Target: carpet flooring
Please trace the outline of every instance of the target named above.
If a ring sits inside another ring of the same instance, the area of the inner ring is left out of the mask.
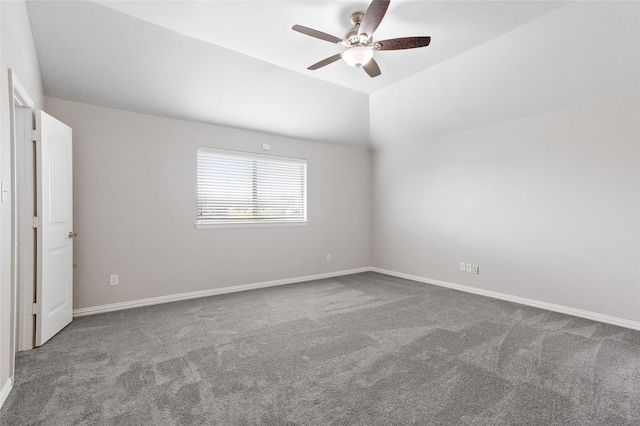
[[[17,354],[15,386],[0,413],[1,425],[474,425],[640,425],[640,332],[507,302],[369,272],[354,275],[121,311],[79,318],[41,348]]]

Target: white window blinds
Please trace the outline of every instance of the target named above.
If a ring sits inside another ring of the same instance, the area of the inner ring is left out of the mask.
[[[306,222],[306,160],[220,150],[199,147],[197,155],[197,223],[201,225]]]

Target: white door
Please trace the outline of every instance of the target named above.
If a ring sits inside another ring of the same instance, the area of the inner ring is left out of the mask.
[[[38,308],[36,312],[36,346],[42,345],[72,321],[73,288],[73,235],[72,198],[72,129],[42,111],[37,111],[37,129],[40,133],[36,146],[37,188],[37,212],[39,220],[37,231],[37,294]]]

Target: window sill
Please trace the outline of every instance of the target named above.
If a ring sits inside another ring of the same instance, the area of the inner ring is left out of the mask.
[[[303,222],[262,222],[240,223],[226,223],[222,224],[200,223],[196,222],[195,227],[200,230],[213,229],[236,228],[249,228],[272,227],[292,227],[307,226],[309,222],[305,221]]]

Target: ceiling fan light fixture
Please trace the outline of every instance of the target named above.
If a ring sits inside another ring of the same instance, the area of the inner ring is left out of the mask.
[[[350,48],[343,52],[341,56],[344,61],[349,65],[353,67],[359,68],[365,65],[373,58],[374,54],[373,50],[371,48],[363,46],[355,46]]]

